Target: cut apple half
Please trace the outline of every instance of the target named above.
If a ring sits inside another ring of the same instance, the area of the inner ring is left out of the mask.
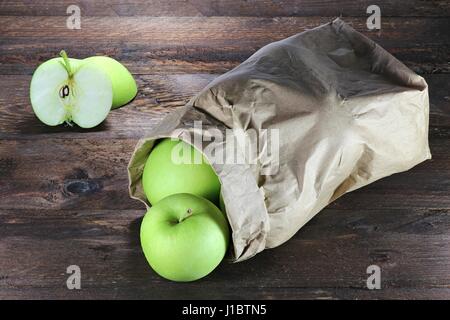
[[[61,51],[61,58],[52,59],[40,65],[33,75],[30,87],[30,97],[33,110],[39,120],[48,125],[55,126],[65,122],[70,124],[73,122],[83,128],[91,128],[96,126],[102,122],[107,116],[111,108],[113,96],[112,84],[107,74],[97,66],[90,64],[84,64],[79,60],[73,59],[69,59],[64,51]]]

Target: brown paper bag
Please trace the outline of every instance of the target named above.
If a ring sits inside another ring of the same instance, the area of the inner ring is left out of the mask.
[[[341,20],[337,19],[332,22],[263,47],[239,66],[214,80],[185,106],[173,112],[139,142],[129,164],[130,195],[148,205],[141,187],[141,177],[145,161],[156,140],[163,137],[176,137],[195,145],[211,162],[222,183],[222,194],[232,232],[234,262],[247,259],[266,248],[272,248],[284,243],[325,206],[343,194],[395,173],[407,170],[431,157],[428,145],[428,124],[429,110],[428,91],[426,82],[374,42],[357,32]],[[229,149],[241,160],[236,163],[220,163],[210,158]],[[276,151],[254,159],[247,156],[247,148],[266,151],[272,148]],[[216,139],[219,135],[237,137],[240,142],[231,144]]]

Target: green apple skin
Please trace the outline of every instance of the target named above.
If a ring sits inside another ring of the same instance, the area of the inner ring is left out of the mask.
[[[59,64],[63,66],[64,66],[64,62],[63,58],[59,57],[57,57],[48,60],[39,65],[37,69],[35,70],[31,81],[33,81],[34,76],[42,70],[45,70]],[[81,65],[81,60],[72,58],[68,58],[74,73]],[[40,118],[41,122],[42,122],[48,125],[53,126],[57,124],[50,123],[46,123],[46,121]],[[30,100],[32,99],[31,92],[30,93]]]
[[[135,81],[133,77],[129,71],[120,63],[116,60],[112,58],[105,56],[93,56],[83,60],[83,63],[91,63],[98,66],[106,73],[107,73],[111,81],[113,89],[113,98],[112,109],[120,107],[128,103],[133,100],[137,93],[137,86]]]
[[[191,153],[191,160],[196,156],[203,159],[202,163],[198,164],[194,163],[181,164],[172,162],[172,152],[175,147],[179,148],[178,143],[187,144],[179,140],[172,140],[168,138],[160,140],[151,152],[147,160],[143,171],[142,182],[144,192],[148,200],[152,204],[156,204],[157,202],[170,195],[180,193],[189,193],[206,198],[215,204],[219,204],[220,182],[215,172],[205,158],[194,147],[187,145]]]
[[[230,237],[228,224],[220,210],[211,202],[203,198],[190,194],[176,194],[165,198],[149,209],[142,222],[140,232],[141,245],[145,256],[152,269],[161,276],[172,281],[185,282],[197,280],[209,274],[219,265],[226,253]]]

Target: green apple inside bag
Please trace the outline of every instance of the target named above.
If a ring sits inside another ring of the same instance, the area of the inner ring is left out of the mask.
[[[220,182],[216,174],[206,158],[201,153],[192,146],[180,140],[167,138],[159,141],[151,152],[147,160],[143,171],[142,182],[144,192],[149,202],[153,205],[164,198],[171,195],[179,193],[188,193],[203,197],[216,204],[219,204]],[[175,157],[180,155],[179,151],[186,152],[188,161],[185,163],[177,163]],[[200,163],[195,163],[195,159],[201,160]]]

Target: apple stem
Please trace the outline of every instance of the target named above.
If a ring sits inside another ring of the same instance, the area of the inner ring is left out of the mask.
[[[190,217],[191,215],[192,217],[193,212],[191,208],[190,208],[186,211],[186,215],[185,213],[184,217],[181,218],[180,222],[181,222]]]
[[[64,65],[68,73],[69,77],[70,78],[71,78],[73,74],[72,71],[68,56],[67,55],[67,54],[64,49],[60,52],[60,56],[63,58],[64,64]]]

